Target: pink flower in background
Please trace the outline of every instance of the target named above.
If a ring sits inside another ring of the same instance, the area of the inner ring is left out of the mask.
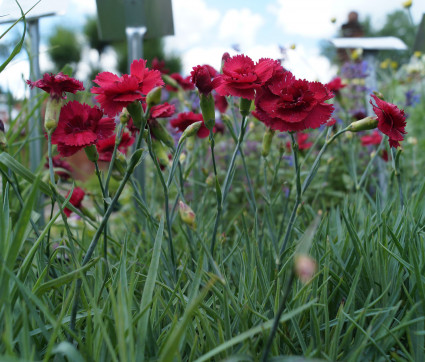
[[[330,91],[335,93],[339,92],[342,88],[346,87],[346,84],[342,83],[342,81],[340,77],[334,77],[330,82],[326,84],[326,86]]]
[[[85,195],[85,194],[84,190],[78,187],[74,187],[73,192],[69,201],[70,204],[79,209],[80,209],[82,205],[82,201]],[[64,212],[68,218],[71,214],[72,212],[73,211],[65,207]],[[68,198],[70,192],[68,192],[65,198]]]
[[[114,134],[108,138],[103,140],[99,140],[96,145],[97,150],[99,154],[99,160],[101,161],[110,162],[112,158],[113,151],[115,147],[116,135]],[[117,149],[124,154],[128,153],[128,148],[135,142],[135,138],[130,136],[130,134],[125,131],[122,135],[120,143]]]
[[[170,121],[170,125],[175,128],[176,128],[181,131],[184,131],[187,127],[196,122],[203,121],[203,119],[202,114],[196,114],[192,112],[185,112],[178,114],[178,116]],[[200,128],[197,133],[198,138],[205,138],[209,136],[209,131],[203,122]]]
[[[50,97],[56,99],[66,99],[66,92],[74,94],[78,91],[84,90],[83,83],[60,72],[58,74],[46,73],[44,74],[43,78],[34,82],[27,80],[26,83],[32,88],[37,87],[50,94]]]
[[[188,76],[184,78],[178,73],[174,73],[169,76],[173,79],[180,85],[183,90],[193,90],[195,85],[191,82],[191,78],[192,77]],[[168,84],[167,83],[166,88],[167,90],[177,92],[178,88],[172,86]]]
[[[199,92],[205,95],[210,94],[213,88],[212,79],[218,74],[216,70],[212,67],[208,65],[200,65],[193,67],[191,74],[191,80],[194,85],[198,88]]]
[[[382,139],[382,135],[376,130],[374,130],[371,134],[365,135],[360,138],[361,142],[363,146],[375,145],[379,145],[380,144]]]

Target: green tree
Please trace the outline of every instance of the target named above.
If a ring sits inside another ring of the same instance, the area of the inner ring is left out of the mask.
[[[49,47],[48,52],[51,59],[55,65],[56,70],[62,69],[65,65],[69,63],[75,66],[78,64],[81,59],[82,44],[78,39],[78,37],[74,31],[61,26],[58,26],[48,40]]]

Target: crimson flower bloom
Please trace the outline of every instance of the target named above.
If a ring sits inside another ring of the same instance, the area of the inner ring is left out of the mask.
[[[189,90],[193,90],[195,85],[191,82],[191,78],[192,77],[188,76],[184,78],[178,73],[174,73],[169,76],[173,79],[180,85],[182,89],[186,91]],[[172,86],[168,84],[166,86],[166,90],[176,92],[178,91],[178,88]]]
[[[130,75],[125,74],[121,77],[109,72],[103,72],[98,74],[93,82],[99,87],[91,87],[91,93],[96,94],[95,98],[107,115],[113,117],[120,112],[131,103],[138,100],[143,100],[145,95],[155,87],[163,85],[160,72],[156,70],[149,70],[146,66],[146,60],[134,60],[130,68]]]
[[[169,103],[165,102],[165,103],[153,106],[150,112],[149,119],[166,118],[170,117],[174,114],[175,110],[175,105],[170,105]]]
[[[43,78],[34,82],[27,80],[26,83],[32,88],[37,87],[50,94],[50,97],[54,99],[66,99],[65,91],[66,92],[75,94],[78,91],[84,90],[83,83],[60,72],[58,74],[46,73],[43,76]]]
[[[313,144],[313,142],[308,142],[308,138],[309,138],[308,134],[307,134],[299,132],[297,134],[296,132],[296,137],[298,145],[298,149],[301,150],[306,150],[311,148]],[[286,146],[289,152],[291,149],[291,143],[289,140],[286,144]]]
[[[380,144],[382,139],[382,135],[376,130],[374,130],[371,134],[365,135],[360,138],[361,142],[362,145],[365,146],[374,145],[378,145]]]
[[[333,94],[322,84],[318,82],[310,82],[306,80],[297,80],[289,71],[275,75],[268,84],[257,91],[257,96],[255,100],[256,109],[252,114],[270,128],[274,130],[296,132],[311,128],[317,128],[326,123],[331,116],[333,109],[333,105],[324,103],[327,100],[332,98]]]
[[[81,208],[82,201],[85,195],[85,194],[84,190],[78,187],[75,187],[72,194],[70,199],[69,202],[71,204],[75,207],[79,209]],[[65,207],[64,212],[68,218],[71,214],[72,212],[70,209],[66,208]],[[68,192],[65,198],[67,198],[68,197],[70,192]]]
[[[62,159],[60,155],[55,155],[57,156],[52,157],[52,163],[55,170],[55,174],[57,174],[61,179],[66,180],[70,178],[71,176],[72,171],[73,171],[71,166],[69,163]],[[47,160],[45,164],[45,168],[49,169],[49,161]]]
[[[96,147],[99,155],[99,161],[110,162],[112,158],[113,151],[115,147],[116,136],[114,133],[112,136],[104,140],[100,140],[96,143]],[[130,136],[130,133],[124,132],[121,138],[120,145],[119,143],[118,150],[124,154],[126,154],[129,147],[135,142],[135,138]]]
[[[179,114],[178,115],[178,116],[170,121],[170,125],[175,128],[179,129],[180,131],[184,131],[187,127],[196,122],[203,121],[204,121],[202,115],[203,114],[196,114],[192,112],[184,112]],[[209,131],[207,127],[206,127],[204,123],[203,122],[200,128],[197,133],[198,138],[205,138],[209,136]]]
[[[342,83],[342,81],[340,77],[335,77],[335,78],[330,81],[330,82],[326,84],[326,86],[330,91],[335,93],[339,92],[342,88],[346,87],[346,84]]]
[[[65,104],[61,111],[58,125],[52,135],[52,144],[57,144],[59,153],[63,156],[67,157],[88,146],[95,144],[99,141],[107,138],[112,135],[115,128],[115,120],[107,117],[103,118],[103,112],[97,107],[91,107],[86,104],[82,104],[76,101]]]
[[[198,88],[199,92],[205,95],[210,94],[213,88],[212,80],[218,73],[214,68],[208,65],[200,65],[193,67],[191,74],[191,80],[194,85]]]
[[[276,61],[269,59],[260,59],[256,65],[248,56],[242,55],[238,55],[227,59],[223,65],[223,73],[216,76],[213,81],[213,87],[219,95],[226,96],[230,95],[240,97],[251,100],[253,100],[255,96],[255,90],[259,88],[271,78],[275,69]]]
[[[386,102],[380,99],[375,95],[372,94],[371,96],[375,102],[374,105],[370,99],[374,111],[377,116],[378,122],[378,129],[389,137],[389,141],[390,147],[394,147],[396,148],[400,146],[399,141],[405,140],[403,135],[407,133],[405,130],[406,124],[406,116],[404,110],[400,110],[396,105]]]
[[[216,109],[218,109],[220,113],[225,113],[228,107],[228,103],[225,97],[217,94],[214,94],[214,101]]]

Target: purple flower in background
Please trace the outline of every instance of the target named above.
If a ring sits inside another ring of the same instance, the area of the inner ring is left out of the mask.
[[[368,75],[368,64],[365,60],[360,62],[348,62],[344,63],[341,69],[341,77],[344,78],[352,79],[357,78],[366,78]]]
[[[420,100],[420,95],[416,93],[415,94],[415,90],[411,89],[407,91],[405,95],[406,99],[405,104],[406,107],[416,105]]]

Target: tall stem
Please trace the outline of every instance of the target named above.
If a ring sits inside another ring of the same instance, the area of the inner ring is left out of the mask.
[[[216,236],[221,215],[222,211],[222,206],[226,199],[231,182],[232,178],[232,174],[236,158],[239,151],[244,138],[246,127],[247,116],[243,116],[241,126],[241,128],[236,146],[229,165],[224,182],[223,187],[223,193],[221,199],[221,204],[220,202],[221,207],[217,209],[217,213],[214,226],[210,251],[213,256],[216,240]]]

